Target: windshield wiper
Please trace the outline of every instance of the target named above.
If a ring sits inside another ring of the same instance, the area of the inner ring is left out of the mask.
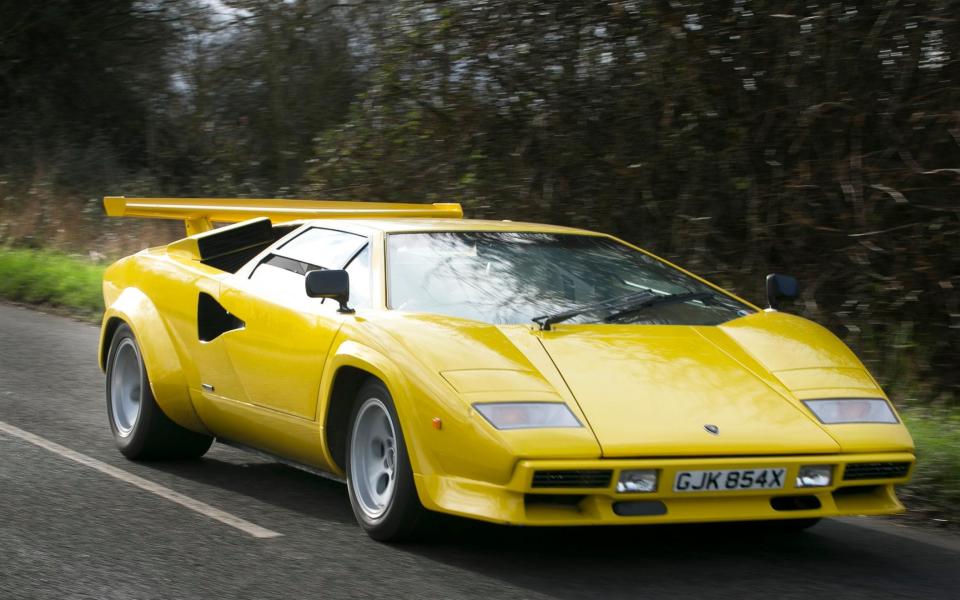
[[[701,292],[691,292],[687,293],[678,293],[674,294],[660,295],[640,301],[622,310],[612,313],[604,318],[604,322],[610,322],[627,315],[632,314],[653,306],[671,303],[680,303],[692,300],[705,300],[713,297],[713,293]]]
[[[634,306],[640,302],[647,301],[657,298],[656,294],[649,291],[618,297],[610,300],[584,305],[562,312],[535,317],[531,320],[539,325],[542,331],[550,331],[551,325],[562,322],[587,312],[619,307],[624,305],[628,306]]]
[[[625,308],[616,311],[604,318],[605,322],[660,304],[712,298],[714,294],[703,292],[693,292],[662,295],[648,292],[628,295],[601,302],[585,305],[561,312],[532,318],[543,331],[549,331],[553,324],[559,323],[588,312],[592,312],[624,306]]]

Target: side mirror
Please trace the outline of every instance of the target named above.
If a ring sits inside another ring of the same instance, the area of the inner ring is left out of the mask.
[[[305,284],[307,296],[313,298],[328,298],[336,300],[339,304],[339,313],[354,313],[353,309],[346,306],[349,299],[349,276],[346,270],[314,270],[307,273],[305,279]]]
[[[770,309],[777,310],[781,299],[796,299],[799,295],[799,285],[796,279],[790,276],[777,274],[768,274],[766,278],[766,287],[768,304]]]

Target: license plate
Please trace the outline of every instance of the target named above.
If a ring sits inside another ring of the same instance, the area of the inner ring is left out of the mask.
[[[783,489],[786,476],[786,468],[764,468],[760,469],[710,470],[680,471],[676,474],[673,490],[677,492],[695,492],[772,489]]]

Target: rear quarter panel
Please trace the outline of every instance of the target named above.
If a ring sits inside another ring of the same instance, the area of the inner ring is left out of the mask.
[[[200,432],[208,432],[195,412],[190,392],[190,387],[198,387],[199,376],[192,358],[194,346],[199,343],[196,333],[196,304],[199,290],[216,290],[221,272],[184,258],[171,257],[162,249],[151,249],[123,259],[108,268],[104,275],[105,312],[101,332],[101,368],[105,367],[106,350],[111,342],[109,338],[118,320],[130,326],[140,346],[153,393],[163,412],[181,426]]]

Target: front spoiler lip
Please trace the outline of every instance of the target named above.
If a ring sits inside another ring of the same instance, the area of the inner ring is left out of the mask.
[[[831,517],[838,516],[895,514],[905,510],[895,495],[894,485],[907,482],[913,470],[915,456],[909,452],[705,458],[544,460],[519,460],[510,481],[502,484],[461,478],[438,473],[414,475],[421,501],[430,510],[501,524],[545,526],[625,525],[721,522]],[[764,467],[781,466],[789,470],[784,489],[685,493],[672,491],[673,475],[679,470]],[[612,473],[610,485],[598,488],[532,488],[534,470],[609,469]],[[842,481],[843,465],[857,462],[909,462],[911,466],[905,477],[873,480]],[[660,469],[662,482],[656,493],[617,493],[614,488],[621,469]],[[799,466],[817,464],[837,464],[832,486],[817,488],[796,488],[794,482]],[[657,501],[666,506],[666,513],[654,516],[624,516],[615,514],[614,503],[640,500]],[[776,510],[771,500],[779,496],[815,496],[820,504],[819,508],[808,510]],[[568,496],[555,503],[545,502],[552,496]]]
[[[625,499],[683,498],[748,496],[752,495],[767,496],[783,494],[804,494],[834,491],[841,487],[904,483],[911,478],[916,458],[911,452],[890,453],[711,457],[569,460],[519,460],[506,489],[519,492],[543,494],[570,494],[574,493],[605,494]],[[787,471],[784,488],[780,489],[723,491],[717,492],[672,492],[673,482],[677,471],[763,468],[764,467],[785,467]],[[540,470],[586,470],[591,469],[611,469],[613,473],[609,486],[596,488],[566,487],[536,488],[532,486],[533,472]],[[908,462],[912,465],[905,476],[896,478],[866,479],[846,482],[842,479],[845,465],[851,463],[869,463],[874,462]],[[615,488],[621,470],[651,469],[659,471],[658,490],[651,493],[618,493]],[[835,465],[831,486],[813,488],[797,488],[795,482],[799,468],[808,465]]]

